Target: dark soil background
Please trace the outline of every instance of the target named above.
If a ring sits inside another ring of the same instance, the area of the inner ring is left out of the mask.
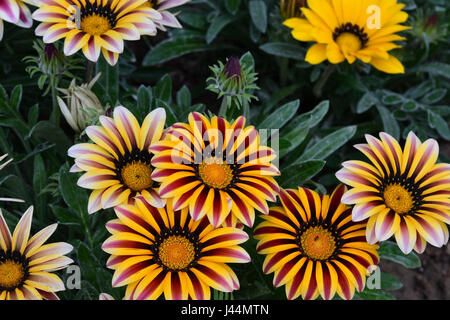
[[[441,248],[435,248],[428,244],[426,250],[420,257],[422,263],[422,267],[417,269],[407,269],[396,263],[384,260],[379,264],[382,271],[393,275],[403,283],[403,287],[390,293],[398,299],[418,300],[422,299],[431,300],[450,300],[450,243]],[[441,146],[442,153],[450,157],[450,144],[448,143]]]

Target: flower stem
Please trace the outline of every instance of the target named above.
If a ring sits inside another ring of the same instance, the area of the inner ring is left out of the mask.
[[[313,89],[313,92],[316,97],[320,97],[322,94],[323,89],[330,76],[333,74],[336,69],[336,65],[332,64],[330,64],[326,69],[319,80],[316,84]]]
[[[59,105],[57,99],[57,90],[56,88],[58,81],[55,81],[56,77],[55,76],[51,76],[51,85],[52,105],[52,111],[50,117],[50,121],[56,125],[57,126],[59,126],[60,118],[60,110]]]
[[[219,115],[221,117],[226,118],[226,116],[228,109],[228,104],[227,97],[225,94],[222,99],[221,108],[220,106]]]

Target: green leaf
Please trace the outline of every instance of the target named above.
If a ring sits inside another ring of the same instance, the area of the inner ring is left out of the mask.
[[[241,0],[225,0],[225,6],[229,13],[230,13],[233,15],[235,15],[237,12],[240,6],[241,2]]]
[[[167,74],[166,73],[158,82],[154,88],[154,93],[156,97],[168,103],[170,103],[172,99],[172,82],[171,77]]]
[[[55,144],[57,147],[57,151],[65,155],[68,148],[72,145],[72,141],[68,138],[62,129],[53,123],[49,121],[40,121],[30,130],[26,139],[33,137],[39,138]]]
[[[447,64],[439,62],[434,62],[426,64],[420,66],[414,70],[411,70],[411,72],[416,71],[423,72],[427,72],[436,75],[442,76],[448,79],[450,79],[450,64]]]
[[[371,92],[366,92],[359,101],[357,107],[357,113],[360,114],[364,113],[365,112],[374,106],[378,101],[377,97]]]
[[[64,200],[67,206],[73,210],[81,216],[87,213],[88,203],[88,197],[85,190],[77,186],[78,177],[75,173],[70,173],[65,166],[62,166],[59,172],[59,189]]]
[[[395,300],[395,297],[388,293],[382,290],[373,290],[365,289],[364,291],[360,292],[355,292],[355,294],[354,299],[375,300]]]
[[[282,184],[283,188],[295,188],[301,185],[305,182],[311,179],[321,171],[325,165],[326,162],[322,160],[312,160],[296,164],[294,164],[284,169],[283,172],[281,184]]]
[[[412,112],[416,111],[419,107],[419,105],[416,101],[412,100],[408,100],[401,106],[401,110],[405,111],[406,112]]]
[[[321,102],[312,110],[308,112],[302,114],[294,118],[286,127],[287,130],[294,130],[300,127],[305,127],[312,128],[319,124],[328,112],[329,108],[329,102],[330,101],[326,100]]]
[[[428,122],[431,128],[436,129],[441,136],[446,140],[450,140],[450,130],[448,124],[444,119],[443,117],[438,114],[435,113],[430,110],[427,111],[428,117]]]
[[[284,105],[276,110],[271,114],[262,122],[257,126],[261,129],[279,129],[285,125],[296,113],[300,105],[300,100],[295,100]]]
[[[119,100],[119,62],[114,66],[109,65],[109,64],[104,58],[100,58],[96,64],[96,75],[100,72],[103,73],[95,84],[102,88],[101,96],[104,103],[108,103],[114,107]]]
[[[23,90],[22,85],[18,85],[16,86],[15,86],[11,93],[10,100],[10,104],[11,108],[16,109],[14,110],[19,110],[20,104],[21,103]]]
[[[392,275],[387,273],[381,272],[381,288],[385,290],[394,291],[399,289],[403,287],[403,285],[397,278]]]
[[[235,19],[233,16],[226,14],[227,15],[222,15],[216,18],[209,27],[206,34],[206,42],[209,44],[215,39],[222,29],[226,27],[229,24]]]
[[[302,61],[304,60],[305,56],[303,47],[299,46],[299,45],[281,42],[269,42],[271,43],[266,43],[258,47],[263,51],[269,54],[281,57],[289,58]]]
[[[75,214],[68,209],[57,205],[53,205],[51,204],[49,205],[53,213],[57,219],[59,223],[71,225],[79,225],[80,223],[76,214]]]
[[[220,47],[212,45],[206,45],[205,40],[198,37],[176,37],[161,42],[150,50],[144,58],[142,64],[144,66],[153,66],[176,58],[190,53],[199,53],[197,52],[216,50],[220,48]]]
[[[187,108],[191,105],[192,99],[190,91],[187,87],[187,86],[184,85],[177,93],[177,102],[178,106],[183,108]]]
[[[384,131],[392,136],[397,140],[400,138],[400,129],[399,125],[397,121],[391,112],[386,108],[380,105],[376,105],[381,118],[383,125]]]
[[[447,89],[441,88],[440,89],[436,89],[427,94],[423,97],[421,102],[425,104],[430,105],[434,104],[440,101],[445,97],[447,93]]]
[[[419,258],[416,254],[412,252],[406,255],[400,250],[397,244],[391,241],[385,241],[381,242],[378,251],[380,258],[396,262],[407,268],[413,269],[421,267],[421,263]]]
[[[282,139],[279,140],[279,153],[278,155],[280,159],[296,148],[304,141],[307,136],[309,132],[309,127],[297,127],[289,132],[288,134],[284,134]]]
[[[152,90],[150,87],[146,87],[142,85],[141,85],[138,90],[137,95],[137,108],[142,116],[145,116],[151,110],[153,97],[152,94]]]
[[[332,154],[346,143],[355,135],[357,127],[355,126],[349,126],[340,129],[328,135],[322,139],[312,144],[294,163],[300,163],[309,160],[321,160],[325,159]]]
[[[382,103],[386,105],[396,105],[402,103],[404,100],[403,96],[400,95],[396,93],[385,90],[384,93],[384,95],[382,99]]]
[[[44,162],[41,155],[37,154],[34,158],[33,175],[33,185],[34,191],[37,195],[44,189],[47,184],[47,176],[45,167]]]
[[[267,29],[268,20],[267,17],[267,8],[266,3],[262,0],[250,0],[249,5],[250,15],[254,25],[260,32],[265,33]]]

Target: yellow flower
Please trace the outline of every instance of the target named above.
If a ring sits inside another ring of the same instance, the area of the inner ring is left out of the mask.
[[[236,275],[227,263],[246,263],[250,261],[250,255],[239,245],[249,239],[244,231],[232,227],[214,228],[205,217],[197,221],[192,220],[188,212],[188,208],[177,211],[173,210],[172,201],[168,201],[165,208],[156,208],[147,203],[142,196],[138,196],[134,205],[124,205],[114,208],[118,219],[109,221],[106,226],[112,235],[105,242],[102,246],[103,250],[112,255],[107,263],[107,267],[115,270],[112,282],[113,287],[127,286],[124,300],[155,300],[163,293],[167,300],[183,300],[192,299],[201,300],[210,299],[210,287],[220,291],[229,292],[239,289],[239,282]]]
[[[245,127],[245,118],[241,116],[231,124],[225,118],[214,116],[210,120],[201,114],[194,112],[189,115],[189,124],[179,123],[175,124],[167,131],[165,139],[151,145],[149,150],[156,154],[152,160],[152,165],[156,168],[152,174],[152,179],[161,183],[159,193],[162,198],[173,199],[175,211],[188,207],[192,218],[196,221],[206,215],[211,223],[216,227],[222,224],[230,214],[236,218],[232,221],[238,221],[248,226],[252,226],[255,218],[255,209],[267,214],[268,210],[267,201],[275,201],[279,186],[273,177],[280,174],[278,169],[272,162],[276,157],[275,151],[269,147],[260,145],[258,130],[251,126]],[[230,220],[231,226],[235,223]]]
[[[71,245],[63,242],[44,244],[57,228],[57,224],[50,225],[39,232],[30,238],[30,233],[33,211],[33,207],[30,207],[23,215],[18,223],[12,236],[4,218],[0,210],[0,300],[37,300],[48,299],[54,300],[58,299],[55,292],[64,290],[64,285],[61,279],[56,275],[50,272],[65,268],[74,261],[64,255],[73,250]]]
[[[71,168],[71,172],[87,172],[78,179],[78,186],[93,190],[89,199],[88,208],[89,213],[127,203],[133,200],[135,196],[142,195],[148,202],[157,207],[163,207],[165,203],[158,194],[158,187],[151,178],[151,174],[154,169],[150,162],[152,157],[148,149],[151,143],[158,141],[162,137],[166,116],[165,110],[161,108],[156,109],[149,113],[141,125],[129,110],[121,106],[114,109],[113,118],[105,116],[99,116],[100,126],[89,126],[85,132],[94,143],[82,143],[72,146],[68,151],[69,156],[75,158],[75,165]]]
[[[331,196],[327,195],[322,196],[311,190],[301,187],[296,190],[280,190],[280,198],[282,206],[272,207],[268,216],[261,216],[265,221],[259,224],[254,231],[254,236],[259,241],[257,245],[257,252],[266,255],[263,265],[263,273],[274,273],[273,285],[277,287],[285,285],[287,299],[294,299],[300,296],[305,300],[316,299],[319,295],[324,299],[331,299],[337,294],[344,299],[352,299],[356,288],[359,292],[364,289],[367,273],[380,261],[376,250],[378,246],[368,244],[365,240],[365,234],[366,222],[352,222],[351,208],[340,202],[346,186],[341,185],[334,190]]]
[[[308,8],[301,8],[305,18],[290,18],[283,23],[292,29],[292,36],[299,41],[316,42],[308,51],[305,60],[312,64],[318,64],[326,60],[336,64],[346,61],[351,64],[358,59],[373,66],[380,71],[393,74],[404,73],[404,67],[398,59],[388,53],[390,50],[401,47],[393,42],[406,39],[396,34],[396,33],[410,28],[400,24],[407,20],[408,14],[402,10],[404,4],[397,3],[397,0],[307,0]]]
[[[438,143],[432,139],[422,142],[410,131],[403,150],[395,139],[386,133],[380,133],[380,140],[370,135],[366,135],[367,143],[354,146],[368,158],[369,162],[359,161],[348,161],[343,163],[343,168],[335,174],[339,180],[352,187],[343,197],[342,202],[355,205],[352,213],[354,221],[362,221],[368,219],[366,234],[369,243],[387,240],[394,235],[400,249],[406,254],[414,249],[421,254],[424,250],[427,242],[437,247],[441,247],[448,242],[449,234],[446,224],[450,224],[450,165],[446,163],[436,163],[439,153]]]
[[[95,62],[98,60],[101,51],[108,62],[113,65],[117,62],[118,56],[124,50],[124,40],[138,40],[141,35],[155,35],[157,31],[157,22],[163,19],[161,13],[151,7],[147,0],[74,0],[69,3],[64,0],[47,0],[39,2],[39,9],[33,13],[33,19],[43,22],[36,29],[36,35],[43,36],[44,43],[51,43],[64,38],[64,54],[69,56],[81,49],[88,60]]]

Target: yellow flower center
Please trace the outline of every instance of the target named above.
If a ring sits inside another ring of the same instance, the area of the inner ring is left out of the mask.
[[[410,192],[400,185],[396,184],[392,184],[387,186],[384,191],[383,195],[386,205],[394,211],[399,214],[405,214],[411,211],[414,206],[414,199]]]
[[[94,14],[82,18],[81,23],[81,29],[88,34],[93,35],[101,35],[103,34],[107,31],[111,29],[111,26],[107,18],[103,16]]]
[[[152,182],[151,176],[152,170],[149,164],[144,163],[140,161],[134,161],[127,164],[121,169],[121,174],[124,184],[128,187],[134,191],[141,191],[148,188],[152,186],[153,180]]]
[[[13,260],[8,259],[3,262],[0,262],[0,287],[8,288],[12,288],[16,287],[20,284],[23,279],[25,275],[25,271],[22,264]]]
[[[172,270],[180,270],[184,269],[189,266],[195,257],[195,248],[192,242],[186,238],[182,236],[170,236],[162,242],[159,248],[159,257],[163,265]]]
[[[345,32],[341,34],[336,38],[336,42],[343,52],[348,52],[352,53],[356,52],[361,49],[362,45],[360,38],[356,35],[352,33],[348,32]]]
[[[330,257],[334,252],[336,247],[336,243],[334,238],[330,231],[326,230],[319,226],[311,227],[303,233],[300,239],[301,245],[304,252],[309,258],[317,260],[324,260]]]
[[[199,167],[199,174],[204,183],[213,188],[222,189],[228,186],[232,180],[233,176],[230,166],[223,162],[223,160],[215,158],[211,158],[204,161]]]

